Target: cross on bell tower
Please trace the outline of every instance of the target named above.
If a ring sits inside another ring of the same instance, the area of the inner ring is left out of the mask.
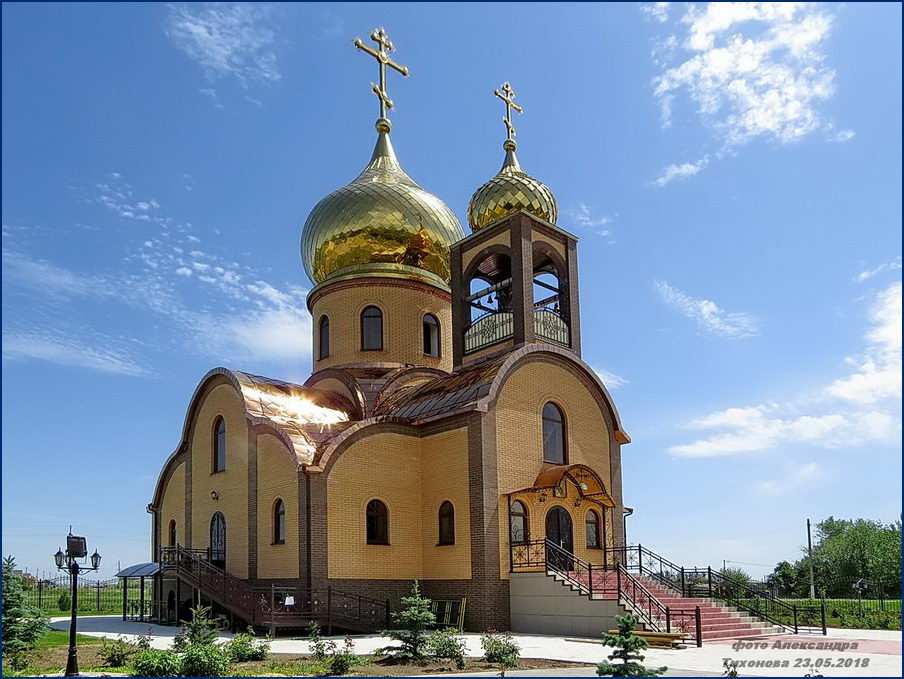
[[[511,146],[511,150],[515,150],[515,143],[514,138],[516,134],[512,121],[511,113],[513,108],[519,113],[523,113],[523,108],[514,102],[515,97],[515,93],[510,83],[507,81],[502,84],[501,88],[502,92],[498,89],[494,89],[494,95],[502,100],[506,106],[506,113],[504,118],[502,119],[507,129],[507,139],[504,147],[507,151]]]

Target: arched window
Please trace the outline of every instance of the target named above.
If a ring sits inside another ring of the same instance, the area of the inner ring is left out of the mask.
[[[561,465],[566,463],[565,426],[565,422],[563,414],[559,407],[551,402],[547,402],[542,411],[543,435],[543,461]]]
[[[169,535],[168,533],[169,546],[172,547],[176,546],[177,542],[177,526],[175,520],[171,520],[169,524]]]
[[[528,539],[528,521],[527,510],[524,504],[519,501],[514,501],[511,506],[510,511],[510,540],[512,544],[525,543]]]
[[[439,545],[451,545],[455,543],[454,510],[452,503],[448,501],[444,501],[440,506],[438,515],[439,523]]]
[[[374,306],[368,306],[361,312],[361,346],[362,350],[383,350],[383,316],[381,310]]]
[[[211,519],[210,528],[210,546],[209,550],[210,554],[209,560],[214,565],[221,568],[225,568],[226,556],[226,524],[224,515],[220,512],[215,512]]]
[[[597,512],[591,509],[586,514],[585,522],[586,532],[586,547],[594,549],[601,548],[600,529],[600,518]]]
[[[273,508],[273,544],[285,544],[285,504],[281,499],[277,499]]]
[[[425,314],[423,317],[423,352],[427,355],[436,357],[440,357],[440,327],[438,319],[433,314]]]
[[[388,534],[388,512],[385,504],[379,500],[374,499],[367,504],[366,513],[366,544],[385,545],[389,545]]]
[[[226,466],[226,427],[223,417],[217,417],[214,424],[213,449],[213,473],[217,472],[224,471]]]
[[[330,325],[328,317],[325,315],[321,317],[319,324],[319,345],[318,358],[321,360],[327,358],[330,353],[330,334],[329,329]]]

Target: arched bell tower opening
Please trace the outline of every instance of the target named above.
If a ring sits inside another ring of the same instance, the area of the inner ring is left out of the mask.
[[[453,358],[456,367],[534,342],[542,342],[569,349],[580,355],[576,252],[576,237],[523,211],[519,211],[475,232],[452,246]]]

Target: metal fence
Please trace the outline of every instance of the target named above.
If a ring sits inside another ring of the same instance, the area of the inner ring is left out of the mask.
[[[71,602],[71,587],[69,576],[65,575],[59,577],[39,579],[26,579],[24,583],[27,600],[31,605],[49,615],[62,615],[70,612]],[[121,613],[123,597],[123,582],[116,578],[93,581],[80,578],[78,590],[78,608],[80,612],[89,613]],[[140,597],[140,587],[138,583],[130,583],[129,599]],[[145,584],[147,600],[151,599],[151,582]]]

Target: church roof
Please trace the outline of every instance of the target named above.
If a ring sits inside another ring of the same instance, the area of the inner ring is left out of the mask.
[[[490,393],[494,379],[509,355],[503,355],[497,358],[485,361],[433,379],[425,383],[421,382],[409,387],[403,387],[388,397],[381,403],[377,414],[417,421],[448,415],[467,408]]]
[[[237,388],[243,397],[246,415],[253,424],[268,424],[277,430],[280,436],[295,454],[298,464],[310,464],[314,459],[318,447],[350,425],[353,408],[343,396],[329,392],[292,383],[224,368],[217,368],[210,372],[202,383],[215,374],[223,375]]]

